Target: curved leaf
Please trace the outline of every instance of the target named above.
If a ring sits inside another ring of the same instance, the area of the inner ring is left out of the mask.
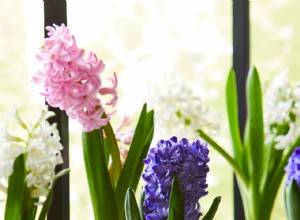
[[[69,169],[65,169],[56,174],[54,179],[53,180],[51,188],[48,194],[45,202],[43,203],[38,220],[45,220],[47,215],[53,199],[53,194],[54,186],[57,180],[58,179],[63,176],[69,173],[70,171]]]
[[[284,168],[287,165],[289,157],[291,156],[295,148],[295,147],[300,145],[300,136],[298,136],[298,138],[288,150],[282,157],[282,159],[278,165],[274,168],[273,174],[268,181],[268,187],[266,187],[263,194],[262,195],[262,199],[261,204],[264,204],[264,209],[266,213],[271,212],[274,202],[283,177],[285,173]]]
[[[238,101],[236,83],[236,78],[235,73],[233,69],[231,69],[227,80],[226,89],[226,97],[227,111],[230,130],[231,139],[232,139],[234,158],[235,157],[237,162],[242,169],[243,167],[245,162],[244,157],[243,146],[241,138],[239,125],[238,106]]]
[[[119,203],[123,203],[127,189],[130,187],[135,191],[140,179],[143,167],[143,159],[145,158],[150,146],[152,140],[153,134],[154,125],[153,121],[154,111],[147,112],[147,106],[145,103],[140,115],[129,151],[123,168],[117,185],[116,191],[117,201],[120,205],[118,205],[119,209],[119,213],[124,213],[123,206]]]
[[[95,219],[96,220],[118,219],[118,209],[113,188],[111,183],[110,178],[106,164],[102,131],[98,129],[91,132],[83,132],[82,135],[83,151],[85,166],[88,182],[89,189],[92,201],[92,203]]]
[[[136,189],[141,178],[141,175],[144,167],[144,163],[143,161],[147,156],[152,140],[154,133],[154,127],[152,127],[147,136],[145,145],[144,145],[142,153],[138,161],[138,163],[135,170],[133,180],[131,185],[133,189]],[[153,115],[150,117],[153,118]],[[154,112],[150,112],[151,114]]]
[[[288,220],[298,220],[300,215],[300,208],[299,210],[300,204],[300,188],[296,181],[293,179],[291,183],[286,187],[285,192],[285,205],[286,211],[288,218]]]
[[[141,219],[143,220],[145,219],[144,217],[143,206],[145,198],[145,193],[143,189],[143,186],[140,193],[139,204],[139,210]]]
[[[103,126],[106,138],[105,137],[106,146],[108,146],[104,152],[105,157],[110,154],[112,159],[111,170],[112,168],[112,177],[111,182],[113,183],[113,187],[115,187],[119,178],[121,170],[121,167],[120,154],[116,138],[113,130],[110,123],[106,124],[108,125]],[[106,151],[109,150],[109,153]],[[106,161],[108,161],[107,158]]]
[[[24,162],[24,154],[21,154],[15,159],[13,167],[13,172],[11,176],[9,177],[8,182],[7,198],[6,203],[4,219],[7,220],[22,220],[23,207],[23,203],[24,193],[26,188],[25,179],[26,174]]]
[[[231,166],[238,177],[242,180],[246,187],[248,185],[248,181],[244,173],[239,166],[235,160],[219,145],[214,141],[205,133],[201,130],[197,130],[197,133],[198,131],[200,137],[201,137],[211,145],[215,150],[219,152],[219,154],[223,156]]]
[[[207,213],[203,218],[202,220],[212,220],[214,217],[216,213],[219,206],[219,204],[221,201],[221,196],[216,197],[213,201],[212,206],[211,204],[210,208]]]
[[[246,87],[247,108],[248,112],[245,129],[244,138],[244,144],[247,157],[247,164],[249,180],[249,192],[251,195],[251,204],[253,213],[258,213],[260,208],[258,204],[260,204],[261,200],[260,191],[260,187],[263,183],[266,170],[263,170],[263,159],[265,158],[264,145],[264,133],[263,114],[262,99],[261,86],[259,76],[257,71],[254,66],[250,71],[248,75]]]
[[[183,220],[184,218],[184,193],[182,189],[181,185],[177,177],[175,175],[172,182],[172,183],[170,195],[169,211],[168,216],[168,220]]]
[[[140,215],[140,214],[136,200],[134,192],[131,188],[128,188],[126,195],[125,202],[125,214],[126,220],[141,220]]]
[[[252,173],[251,179],[255,182],[252,184],[259,186],[260,184],[262,165],[263,156],[264,138],[263,112],[262,101],[262,97],[260,81],[258,73],[254,66],[250,71],[247,80],[246,90],[247,92],[247,103],[248,115],[246,124],[245,133],[244,145],[247,151],[248,160],[248,164],[249,174]]]
[[[28,188],[26,186],[24,190],[23,203],[23,208],[22,219],[27,220],[34,220],[36,216],[37,210],[37,206],[38,205],[34,204],[38,202],[38,198],[32,198],[31,196],[31,192],[32,188]]]

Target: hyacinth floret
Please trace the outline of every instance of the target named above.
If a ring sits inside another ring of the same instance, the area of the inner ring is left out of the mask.
[[[287,70],[286,70],[275,76],[272,82],[266,91],[264,102],[264,126],[266,135],[269,139],[274,138],[275,146],[276,149],[288,149],[294,142],[298,136],[300,129],[300,122],[299,118],[300,114],[300,88],[298,83],[294,83],[292,84],[288,82],[288,74]]]
[[[6,192],[9,177],[13,172],[13,165],[16,158],[21,154],[25,154],[26,158],[25,162],[26,176],[25,181],[28,188],[30,188],[30,196],[36,198],[47,195],[55,177],[56,177],[55,168],[58,165],[63,163],[61,152],[63,148],[60,142],[60,136],[55,123],[50,125],[47,119],[54,116],[54,112],[48,111],[47,106],[43,106],[41,114],[36,123],[32,125],[25,123],[19,115],[16,109],[10,112],[1,127],[0,134],[0,190]]]
[[[174,135],[179,137],[179,136],[194,140],[198,138],[198,134],[196,130],[202,129],[213,135],[219,131],[219,124],[216,119],[219,118],[219,113],[210,111],[209,105],[198,96],[196,96],[193,90],[177,72],[166,73],[159,83],[152,84],[148,93],[148,97],[146,101],[150,107],[152,107],[155,111],[156,134],[157,138]]]
[[[286,185],[288,186],[294,180],[296,181],[299,186],[300,186],[300,146],[299,146],[295,148],[292,154],[289,159],[287,166],[285,167],[286,177],[287,175]]]
[[[98,59],[96,54],[90,52],[85,57],[85,50],[78,47],[74,36],[69,33],[69,29],[63,23],[61,26],[55,25],[46,27],[49,36],[44,40],[43,45],[40,49],[36,57],[41,67],[32,78],[32,82],[42,87],[41,94],[45,97],[48,104],[54,107],[58,107],[66,112],[69,117],[76,119],[82,124],[84,131],[88,132],[106,125],[114,111],[106,109],[115,106],[117,99],[117,94],[116,90],[118,81],[115,73],[109,80],[113,85],[109,87],[105,87],[100,76],[105,67],[103,61]],[[106,100],[107,94],[111,100]],[[105,111],[107,117],[102,117]]]
[[[145,169],[142,175],[143,180],[146,182],[144,189],[145,189],[145,200],[143,206],[145,218],[148,220],[157,219],[168,219],[168,211],[172,181],[175,175],[176,175],[182,187],[184,193],[185,215],[184,220],[196,220],[201,216],[199,199],[207,194],[206,187],[207,189],[206,177],[209,170],[208,163],[209,161],[207,143],[202,143],[198,140],[194,142],[189,142],[187,138],[183,138],[179,142],[175,136],[168,140],[160,140],[155,147],[151,148],[146,159],[144,161]]]

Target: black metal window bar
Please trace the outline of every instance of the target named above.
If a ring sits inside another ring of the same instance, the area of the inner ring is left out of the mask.
[[[250,58],[249,35],[249,0],[232,0],[233,5],[232,9],[233,13],[233,67],[236,73],[237,88],[238,96],[238,106],[239,116],[238,114],[239,122],[240,134],[243,135],[246,121],[247,110],[246,103],[246,80],[249,69]],[[237,183],[235,175],[233,179],[234,209],[234,220],[245,220],[241,196],[238,188]]]
[[[249,45],[249,0],[232,0],[233,30],[233,67],[236,73],[237,81],[238,99],[239,119],[240,133],[243,134],[246,116],[245,87],[246,80],[249,68],[249,56],[250,52]],[[70,219],[69,183],[69,176],[67,175],[58,180],[55,185],[53,202],[48,215],[48,220],[66,220]],[[44,0],[44,27],[55,24],[59,25],[63,23],[67,26],[67,5],[66,0]],[[55,112],[56,116],[50,119],[50,123],[57,123],[61,138],[61,141],[64,147],[63,153],[64,164],[57,167],[57,171],[64,169],[69,167],[69,144],[68,119],[65,113],[56,108],[49,107],[49,109]],[[237,185],[235,175],[233,187],[234,189],[234,219],[239,220],[245,219],[240,193]],[[45,37],[47,36],[47,32],[45,29]]]
[[[56,182],[54,186],[54,192],[53,201],[48,214],[47,219],[50,220],[70,220],[70,208],[69,185],[69,175],[65,175]],[[56,167],[56,172],[69,167],[69,139],[68,118],[65,112],[61,111],[57,108],[53,108],[49,105],[49,110],[53,111],[56,115],[48,120],[51,123],[57,123],[57,127],[59,131],[61,139],[61,142],[64,147],[62,154],[63,159],[64,163]],[[54,24],[60,25],[63,23],[67,26],[67,9],[66,0],[44,0],[44,28],[47,26],[51,26]],[[47,37],[47,31],[45,28],[45,37]]]

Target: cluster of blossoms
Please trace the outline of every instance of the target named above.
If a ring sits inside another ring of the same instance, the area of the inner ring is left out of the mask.
[[[218,118],[217,114],[209,111],[209,106],[205,103],[197,96],[194,95],[192,89],[187,86],[177,73],[166,74],[163,80],[163,83],[155,84],[150,89],[150,94],[147,102],[155,111],[156,132],[161,137],[173,135],[178,136],[183,136],[190,135],[186,138],[196,139],[198,136],[196,130],[202,129],[209,133],[216,133],[219,128],[216,118]]]
[[[274,138],[275,144],[275,148],[280,149],[285,149],[291,146],[298,136],[300,132],[300,85],[295,84],[293,85],[289,84],[288,81],[287,71],[283,71],[283,72],[275,77],[272,83],[266,92],[265,98],[264,109],[264,114],[265,132],[268,137]]]
[[[40,94],[44,95],[48,104],[54,107],[58,107],[66,112],[68,116],[79,121],[83,126],[83,130],[88,132],[107,124],[114,111],[107,112],[107,108],[115,106],[117,99],[117,94],[116,90],[117,84],[117,79],[116,74],[109,80],[113,83],[111,87],[104,87],[101,79],[100,74],[104,69],[104,63],[98,59],[96,55],[90,52],[87,57],[84,56],[85,51],[79,48],[73,35],[69,34],[69,30],[63,23],[61,26],[47,27],[49,37],[45,39],[40,51],[37,55],[37,59],[41,64],[40,70],[33,76],[32,80],[34,83],[42,86],[43,90]],[[104,101],[107,94],[113,97],[106,102],[102,102],[99,97]],[[103,116],[105,111],[106,117]]]
[[[162,140],[154,147],[150,149],[148,156],[144,161],[146,166],[142,176],[145,182],[145,200],[143,206],[145,217],[147,220],[162,219],[167,219],[170,196],[171,185],[174,177],[176,175],[182,187],[184,193],[185,209],[185,220],[198,220],[201,215],[200,208],[199,199],[207,194],[206,187],[207,189],[206,178],[209,168],[207,164],[210,160],[208,156],[209,151],[206,143],[202,143],[198,140],[194,142],[190,142],[184,138],[179,141],[175,136],[168,140]]]
[[[292,182],[291,181],[295,180],[300,187],[300,147],[296,147],[293,153],[289,159],[287,166],[285,167],[285,171],[287,176],[286,185],[288,185]]]
[[[55,124],[50,125],[47,119],[53,116],[53,112],[48,111],[47,107],[43,107],[39,120],[32,126],[25,123],[21,118],[15,109],[10,113],[1,128],[0,139],[0,177],[1,183],[0,183],[2,191],[6,191],[9,177],[13,171],[13,165],[16,158],[21,154],[26,154],[25,167],[27,173],[26,178],[27,187],[31,189],[31,197],[36,198],[47,195],[55,177],[56,177],[55,170],[56,165],[63,163],[61,152],[63,147],[60,143],[60,136]],[[16,131],[21,131],[18,135],[12,132],[11,130]]]

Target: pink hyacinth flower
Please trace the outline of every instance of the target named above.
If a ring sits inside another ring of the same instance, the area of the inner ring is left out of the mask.
[[[108,79],[113,83],[112,87],[103,87],[102,80],[100,75],[105,66],[102,60],[99,60],[95,54],[90,52],[85,58],[85,50],[78,47],[74,36],[70,34],[69,29],[63,24],[60,26],[54,24],[53,27],[45,27],[48,31],[48,38],[45,39],[43,45],[36,57],[42,66],[32,78],[32,82],[41,86],[41,94],[45,97],[48,104],[66,111],[69,117],[76,119],[82,124],[84,131],[88,132],[106,125],[115,111],[106,112],[108,107],[114,107],[117,100],[117,77],[115,73],[112,78]],[[109,102],[100,101],[107,95],[112,96]],[[102,118],[105,111],[107,118]]]

